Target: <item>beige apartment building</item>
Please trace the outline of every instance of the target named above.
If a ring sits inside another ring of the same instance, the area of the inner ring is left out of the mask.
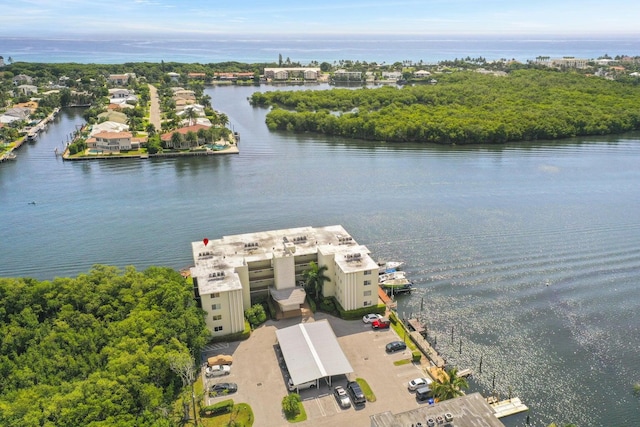
[[[218,336],[241,332],[244,328],[244,311],[257,301],[272,298],[285,317],[300,315],[306,294],[303,287],[303,273],[309,268],[312,261],[327,268],[325,274],[331,280],[324,283],[322,294],[326,297],[333,297],[346,311],[377,305],[378,265],[370,256],[369,250],[356,242],[341,225],[324,227],[304,227],[227,236],[214,240],[205,240],[192,243],[194,265],[191,269],[195,296],[202,309],[206,311],[206,324],[213,335]]]

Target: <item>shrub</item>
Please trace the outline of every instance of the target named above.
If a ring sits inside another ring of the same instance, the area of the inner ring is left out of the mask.
[[[282,401],[282,407],[285,414],[287,418],[293,418],[300,413],[299,405],[301,401],[300,395],[296,393],[291,393],[284,397]]]
[[[265,322],[267,318],[266,313],[264,307],[260,304],[255,304],[245,311],[245,316],[249,322],[252,328],[255,328]]]
[[[233,409],[234,403],[233,399],[229,399],[217,403],[212,405],[205,406],[201,408],[201,415],[216,415],[228,413]]]

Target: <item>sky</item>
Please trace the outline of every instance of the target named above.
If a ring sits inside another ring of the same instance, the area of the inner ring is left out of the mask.
[[[493,35],[508,34],[627,35],[640,33],[637,20],[640,15],[640,2],[628,0],[476,0],[425,0],[421,1],[335,0],[308,1],[260,0],[109,0],[0,0],[0,37],[37,37],[48,36],[74,38],[92,34],[122,35],[165,34],[169,37],[180,34],[418,34],[480,34]]]

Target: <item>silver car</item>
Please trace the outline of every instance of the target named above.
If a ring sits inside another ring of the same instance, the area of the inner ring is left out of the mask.
[[[341,386],[336,386],[334,389],[334,395],[339,405],[343,408],[347,408],[351,406],[351,403],[348,395],[345,389]]]

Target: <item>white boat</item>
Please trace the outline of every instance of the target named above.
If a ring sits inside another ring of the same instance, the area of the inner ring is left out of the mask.
[[[383,283],[392,280],[400,279],[404,279],[406,278],[405,273],[404,271],[394,271],[387,273],[379,274],[378,279],[379,283]]]
[[[386,262],[382,261],[379,261],[378,264],[380,273],[385,273],[389,271],[394,271],[400,269],[404,264],[404,262],[400,261],[390,261]]]

